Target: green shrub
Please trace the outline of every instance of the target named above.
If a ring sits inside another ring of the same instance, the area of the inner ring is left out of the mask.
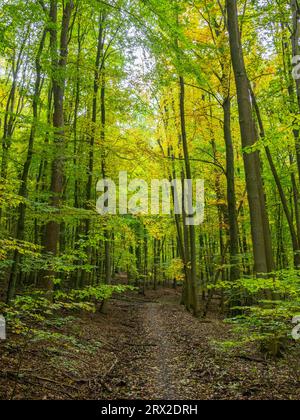
[[[296,344],[292,337],[292,331],[294,327],[292,323],[293,318],[300,313],[300,281],[299,272],[291,270],[274,273],[272,278],[265,279],[261,278],[252,278],[242,279],[234,283],[224,282],[218,283],[217,288],[222,289],[227,297],[227,305],[232,301],[240,301],[242,306],[237,306],[231,307],[231,311],[238,315],[225,320],[234,326],[233,330],[236,335],[236,341],[222,343],[226,346],[231,347],[246,347],[250,343],[257,343],[262,352],[272,357],[282,356],[290,345]],[[252,302],[249,304],[243,304],[246,302]]]
[[[43,329],[47,324],[47,320],[57,318],[62,311],[81,312],[79,311],[95,312],[97,308],[97,303],[101,304],[111,298],[114,293],[123,293],[127,291],[135,290],[133,287],[120,285],[113,286],[107,285],[101,285],[97,286],[89,286],[79,290],[62,291],[60,290],[53,292],[51,301],[46,292],[40,291],[36,291],[18,296],[8,305],[0,302],[0,313],[4,315],[6,319],[9,331],[16,334],[27,334],[29,330],[35,334],[45,337],[48,333]]]

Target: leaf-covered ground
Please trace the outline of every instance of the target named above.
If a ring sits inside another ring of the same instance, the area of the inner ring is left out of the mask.
[[[7,342],[0,345],[0,399],[6,399],[197,399],[300,399],[300,360],[294,355],[280,361],[267,361],[259,355],[242,354],[238,351],[228,354],[220,350],[216,342],[230,337],[229,328],[212,313],[206,321],[195,319],[179,305],[180,293],[167,289],[156,292],[148,292],[145,298],[132,294],[122,298],[113,300],[106,306],[104,314],[89,314],[79,318],[63,316],[50,326],[52,331],[64,335],[66,339],[34,341],[23,338],[11,337]]]

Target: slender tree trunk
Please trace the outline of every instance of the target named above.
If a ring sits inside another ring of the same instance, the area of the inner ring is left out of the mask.
[[[100,12],[99,17],[98,37],[95,64],[93,91],[92,111],[91,128],[91,133],[89,141],[89,150],[88,169],[88,173],[86,191],[86,208],[89,209],[91,205],[91,201],[93,194],[94,165],[94,151],[96,132],[98,112],[98,98],[100,85],[101,69],[103,65],[104,32],[103,28],[104,20],[103,14],[104,13]],[[89,217],[85,222],[85,235],[87,239],[89,237],[91,224]],[[82,282],[83,284],[87,283],[88,279],[88,273],[84,272],[82,274]],[[90,246],[87,250],[87,254],[89,259],[91,258],[92,250]]]
[[[105,71],[102,75],[101,86],[101,138],[102,156],[101,161],[102,171],[102,175],[103,179],[106,179],[106,153],[105,149],[106,135],[106,92]],[[110,243],[110,233],[107,226],[104,231],[105,243],[105,280],[106,284],[111,284],[111,266]]]
[[[192,223],[189,227],[190,256],[191,270],[191,280],[192,302],[193,310],[196,317],[199,313],[199,303],[196,266],[196,261],[197,257],[196,252],[196,240],[195,227]],[[183,149],[184,152],[185,170],[188,180],[192,180],[192,175],[190,161],[189,156],[189,152],[187,136],[186,128],[185,109],[185,86],[184,79],[181,75],[179,79],[180,89],[180,111],[181,129]],[[193,191],[187,192],[193,196]]]
[[[189,303],[187,298],[188,294],[187,291],[189,287],[189,276],[188,261],[186,256],[185,247],[185,243],[189,241],[183,240],[183,235],[182,228],[181,219],[180,215],[175,212],[174,216],[175,220],[177,235],[178,248],[180,257],[183,263],[185,280],[183,288],[182,297],[182,301],[181,303],[187,307],[189,307]],[[171,147],[168,152],[168,157],[172,159],[172,176],[169,177],[170,183],[172,180],[177,180],[176,170],[174,160],[175,162],[175,156]],[[175,204],[179,199],[177,189],[172,188],[172,198],[174,207],[175,209]]]
[[[104,38],[104,34],[103,29],[104,19],[101,11],[99,18],[99,25],[98,38],[96,58],[95,64],[94,83],[93,94],[92,117],[92,123],[89,150],[89,164],[88,171],[87,194],[87,206],[89,206],[89,202],[92,197],[93,183],[94,161],[94,150],[96,130],[98,109],[98,98],[100,79],[101,75],[101,71],[100,64],[103,68],[103,58]],[[87,236],[89,232],[89,220],[87,220]],[[102,106],[102,100],[101,102],[101,108]]]
[[[295,87],[292,75],[292,62],[291,62],[289,45],[288,41],[283,37],[282,42],[282,49],[285,78],[287,82],[288,98],[285,103],[294,119],[294,124],[297,125],[297,119],[295,115],[300,107],[300,99],[299,86],[300,80],[296,81],[297,93],[297,101],[295,97]],[[293,192],[293,200],[297,229],[297,238],[300,246],[300,218],[299,195],[297,176],[294,170],[291,170],[291,180]],[[293,134],[295,142],[296,160],[297,171],[299,175],[300,161],[300,132],[298,128],[293,127]],[[292,49],[295,53],[299,48],[295,43],[295,33],[300,30],[298,24],[298,28],[292,37]],[[295,157],[290,147],[289,154],[290,165],[292,169],[295,162]],[[281,24],[284,33],[285,24],[281,22]],[[297,25],[295,21],[293,26]]]
[[[73,127],[74,143],[74,159],[73,161],[75,169],[74,194],[74,208],[80,208],[79,197],[79,192],[78,167],[77,169],[78,161],[78,117],[80,102],[80,96],[81,98],[80,91],[81,86],[80,69],[80,64],[82,48],[83,37],[81,33],[81,26],[78,22],[77,45],[76,78],[75,96],[74,117]]]
[[[231,131],[231,101],[229,95],[223,103],[224,123],[224,136],[226,148],[226,165],[227,187],[228,212],[230,245],[230,262],[231,266],[230,271],[230,280],[233,281],[240,279],[239,260],[239,240],[238,223],[236,203],[235,178],[235,173],[234,152]]]
[[[269,146],[265,146],[265,150],[270,167],[272,173],[277,187],[283,208],[288,224],[290,232],[293,247],[294,255],[294,262],[295,268],[300,268],[300,248],[298,240],[297,233],[294,226],[292,215],[289,208],[288,201],[285,194],[282,184],[273,159]],[[265,132],[263,122],[258,104],[255,95],[253,91],[250,86],[252,99],[256,113],[260,130],[260,135],[262,139],[265,139]]]
[[[191,279],[191,262],[190,239],[190,233],[189,228],[187,224],[187,217],[184,206],[184,195],[182,198],[183,218],[182,217],[183,226],[183,236],[184,252],[183,254],[185,259],[184,263],[186,278],[185,286],[184,286],[182,299],[185,306],[189,312],[193,306],[192,290]],[[184,191],[184,182],[185,174],[183,169],[181,175],[182,187],[182,191]]]
[[[50,41],[52,61],[52,78],[54,105],[54,111],[53,118],[55,155],[52,162],[51,173],[51,184],[50,188],[51,196],[51,205],[57,212],[61,206],[63,192],[64,176],[64,156],[65,140],[64,117],[64,107],[65,87],[68,51],[69,29],[72,12],[74,5],[72,0],[66,1],[64,5],[60,38],[60,51],[58,54],[58,34],[57,25],[58,5],[57,0],[51,0],[50,5],[50,21],[52,25],[50,31]],[[58,247],[60,239],[60,222],[53,220],[47,224],[46,228],[45,249],[48,254],[55,256],[58,252]],[[54,273],[50,269],[42,279],[40,286],[48,290],[52,290],[53,286],[53,279]]]

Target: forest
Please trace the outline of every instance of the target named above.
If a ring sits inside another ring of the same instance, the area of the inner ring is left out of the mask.
[[[296,0],[0,0],[0,396],[1,400],[298,400],[300,380],[300,2]]]

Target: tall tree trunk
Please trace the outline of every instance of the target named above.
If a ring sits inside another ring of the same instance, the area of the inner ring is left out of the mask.
[[[51,184],[50,188],[51,198],[51,205],[55,211],[54,214],[58,211],[61,206],[63,192],[64,174],[64,158],[65,141],[64,118],[64,103],[66,75],[68,52],[69,29],[72,12],[74,5],[73,0],[67,0],[64,5],[60,38],[60,50],[58,54],[58,33],[57,26],[58,4],[57,0],[51,0],[50,5],[50,20],[51,24],[50,35],[50,42],[52,61],[52,78],[54,105],[53,123],[54,131],[54,157],[51,168]],[[46,252],[53,256],[57,255],[60,236],[60,222],[53,220],[47,224],[46,229],[45,248]],[[54,274],[51,269],[42,277],[41,286],[46,289],[52,290],[53,286],[53,278]]]
[[[244,162],[247,188],[250,211],[252,236],[254,257],[254,269],[256,273],[268,273],[272,272],[274,268],[272,254],[269,223],[267,213],[265,199],[263,192],[263,185],[259,152],[248,151],[244,155]],[[239,28],[238,19],[237,0],[226,0],[231,54],[236,83],[240,121],[240,125],[243,148],[250,148],[256,143],[256,136],[254,123],[247,75],[245,65]]]
[[[73,124],[74,146],[74,159],[73,161],[75,169],[74,192],[74,208],[80,208],[79,197],[79,184],[78,175],[79,175],[77,166],[78,164],[78,116],[81,96],[80,93],[81,84],[80,67],[81,56],[82,50],[83,36],[81,32],[81,26],[79,21],[78,25],[77,40],[77,50],[76,73],[76,78],[75,95],[74,118]]]
[[[101,82],[101,140],[102,156],[101,160],[102,174],[103,179],[107,178],[106,177],[106,150],[105,146],[106,138],[106,90],[105,71],[103,71]],[[110,233],[107,226],[104,231],[105,243],[104,242],[105,250],[105,280],[106,284],[111,284],[111,267],[110,244]]]
[[[91,201],[93,192],[94,166],[94,149],[95,143],[96,131],[98,112],[98,97],[99,93],[101,72],[103,65],[104,34],[103,23],[104,25],[104,16],[101,11],[99,15],[98,30],[98,36],[94,75],[92,108],[91,133],[89,141],[89,150],[88,169],[88,173],[86,191],[86,208],[89,209],[91,205]],[[85,235],[88,240],[90,232],[91,223],[89,217],[85,222]],[[84,272],[82,274],[82,284],[88,283],[87,282],[88,273]],[[90,246],[87,250],[87,254],[89,259],[91,258],[92,250]]]
[[[290,0],[290,4],[292,15],[292,34],[291,38],[292,46],[292,53],[294,57],[299,56],[300,54],[300,10],[298,0]],[[295,140],[296,152],[298,172],[300,181],[300,142],[299,129],[296,130]],[[300,79],[295,80],[296,88],[298,108],[298,113],[300,113]]]
[[[197,255],[196,254],[196,240],[195,227],[192,223],[189,227],[189,235],[190,253],[191,275],[191,281],[192,303],[194,314],[197,317],[199,313],[199,301],[197,281],[196,262]],[[185,86],[184,79],[181,75],[179,79],[180,89],[180,111],[181,129],[183,149],[184,153],[185,169],[186,175],[188,180],[192,180],[192,175],[189,154],[188,142],[187,137],[186,127],[185,110]],[[193,196],[193,191],[188,191],[189,195]]]
[[[96,130],[97,121],[98,105],[98,96],[100,84],[101,71],[103,68],[103,60],[104,38],[104,32],[103,28],[104,20],[103,14],[101,11],[99,18],[99,24],[98,37],[96,58],[95,65],[94,82],[93,93],[92,116],[92,123],[90,140],[88,176],[87,189],[87,206],[89,206],[89,202],[92,197],[93,182],[94,160],[94,149]],[[87,236],[89,232],[89,220],[87,220],[86,224]],[[102,101],[101,104],[102,107]]]
[[[182,295],[182,299],[181,303],[188,308],[189,304],[187,297],[188,297],[187,289],[188,291],[190,281],[189,280],[189,275],[188,262],[185,251],[185,242],[183,236],[182,225],[181,221],[181,217],[175,210],[174,214],[175,224],[176,225],[177,239],[179,255],[183,263],[185,280],[183,287]],[[174,152],[172,146],[168,150],[168,158],[172,159],[172,168],[170,172],[169,181],[176,180],[177,178],[175,163],[175,157]],[[171,190],[174,209],[179,200],[177,188],[172,188]],[[181,142],[181,135],[180,140]]]

